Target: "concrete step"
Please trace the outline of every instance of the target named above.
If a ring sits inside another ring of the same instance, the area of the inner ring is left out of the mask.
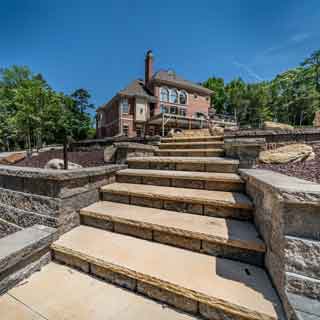
[[[272,320],[281,318],[280,302],[265,271],[260,268],[247,264],[225,259],[210,256],[136,238],[85,226],[79,226],[64,235],[52,245],[54,259],[63,263],[73,266],[103,279],[159,301],[164,302],[186,312],[200,314],[206,319],[229,319]]]
[[[250,219],[252,216],[253,205],[249,198],[242,193],[205,190],[169,187],[147,185],[120,183],[112,183],[101,188],[102,196],[103,200],[143,206],[191,213],[202,215],[240,219]]]
[[[195,157],[221,157],[225,155],[224,149],[160,149],[156,151],[155,150],[155,154],[159,156],[176,156]]]
[[[161,138],[161,143],[165,143],[182,142],[208,142],[223,141],[225,137],[221,136],[198,136],[196,137],[184,137],[166,138]]]
[[[128,159],[129,168],[142,169],[170,170],[185,171],[212,172],[231,173],[235,173],[238,169],[239,161],[237,160],[218,157],[137,157]]]
[[[81,220],[83,224],[115,232],[129,235],[182,248],[207,254],[231,259],[248,263],[259,266],[263,266],[264,258],[265,246],[252,223],[227,219],[195,215],[169,211],[160,209],[149,208],[112,202],[100,201],[80,211]]]
[[[67,266],[52,262],[46,266],[39,272],[34,273],[30,278],[14,288],[7,294],[0,297],[1,320],[85,320],[149,320],[151,315],[153,320],[194,320],[199,319],[194,316],[186,314],[152,300],[96,278]]]
[[[158,170],[134,169],[125,169],[117,172],[117,182],[154,185],[200,189],[224,191],[236,191],[240,192],[244,191],[244,182],[238,174],[230,173],[195,172],[189,171]]]
[[[213,149],[222,148],[225,142],[221,141],[205,142],[207,141],[203,142],[177,142],[171,143],[173,142],[167,143],[161,143],[159,146],[160,149]]]

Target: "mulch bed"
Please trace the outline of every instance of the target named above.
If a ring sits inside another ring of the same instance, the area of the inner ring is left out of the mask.
[[[257,167],[264,169],[266,169],[282,173],[287,175],[296,177],[315,182],[320,183],[320,144],[312,144],[315,155],[315,159],[313,160],[294,163],[283,164],[279,165],[261,164]]]
[[[68,152],[68,161],[81,165],[83,167],[91,167],[107,165],[104,161],[104,157],[103,150],[99,151],[81,152]],[[43,168],[49,160],[54,159],[63,159],[63,154],[62,150],[53,150],[51,151],[42,152],[28,159],[27,158],[14,164],[16,166],[28,167]]]

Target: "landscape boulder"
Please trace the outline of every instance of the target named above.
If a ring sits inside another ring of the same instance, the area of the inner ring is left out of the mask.
[[[263,163],[270,164],[283,164],[291,162],[297,162],[305,160],[310,160],[314,158],[314,154],[313,149],[311,146],[304,144],[293,144],[278,148],[274,150],[262,151],[259,156],[259,161]]]
[[[317,128],[319,128],[320,126],[320,111],[317,111],[315,114],[314,120],[313,122],[313,126]]]
[[[46,169],[63,170],[64,168],[64,161],[61,159],[50,159],[52,160],[48,161],[44,168]],[[68,169],[71,170],[78,169],[82,168],[82,166],[74,163],[72,162],[68,162]]]
[[[111,146],[107,146],[104,150],[104,162],[107,163],[114,163],[115,161],[116,153],[117,149],[115,145],[109,145]]]
[[[18,152],[16,153],[12,153],[4,157],[0,157],[0,164],[7,165],[11,165],[15,164],[20,161],[21,161],[26,158],[26,153],[24,152]]]
[[[282,123],[273,122],[269,121],[265,121],[263,125],[263,129],[268,130],[294,130],[294,127],[290,125]]]
[[[209,129],[210,134],[213,136],[220,136],[224,135],[224,128],[217,126],[210,126]]]

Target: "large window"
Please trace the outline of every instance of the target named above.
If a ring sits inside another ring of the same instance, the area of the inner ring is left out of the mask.
[[[169,100],[169,90],[166,88],[161,88],[160,91],[160,100],[166,102],[170,101]]]
[[[129,112],[129,106],[128,99],[122,99],[121,102],[122,113],[128,114]]]
[[[185,91],[181,91],[179,94],[179,100],[180,104],[184,105],[187,104],[187,95]]]
[[[186,109],[184,108],[180,108],[179,110],[179,114],[182,116],[186,116]]]
[[[178,103],[178,93],[176,89],[172,89],[171,91],[170,89],[170,102],[173,103]]]
[[[163,113],[168,113],[168,107],[162,104],[160,106],[160,112]]]

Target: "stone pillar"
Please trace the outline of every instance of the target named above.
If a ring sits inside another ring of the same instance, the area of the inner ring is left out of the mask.
[[[225,139],[224,144],[225,153],[227,157],[239,159],[240,162],[239,167],[242,168],[255,168],[259,154],[264,148],[266,142],[264,138],[237,138],[235,139]]]

